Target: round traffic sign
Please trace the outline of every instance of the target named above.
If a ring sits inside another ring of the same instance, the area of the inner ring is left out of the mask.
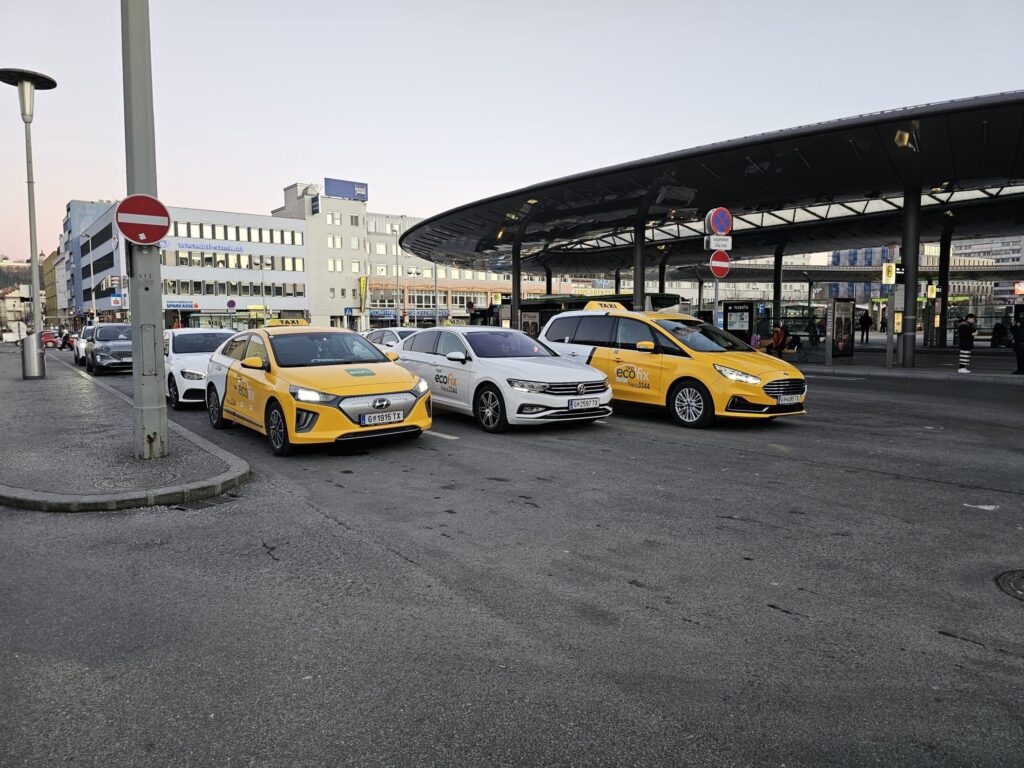
[[[713,275],[719,279],[724,278],[728,275],[730,268],[730,260],[728,254],[724,251],[719,250],[713,253],[710,260],[710,268]]]
[[[170,227],[170,216],[166,207],[156,198],[148,195],[138,194],[124,198],[117,207],[115,214],[116,227],[128,241],[141,245],[155,245],[167,235]]]
[[[728,235],[731,231],[733,223],[733,218],[731,212],[726,208],[720,206],[709,211],[705,219],[705,227],[708,233],[718,235]]]

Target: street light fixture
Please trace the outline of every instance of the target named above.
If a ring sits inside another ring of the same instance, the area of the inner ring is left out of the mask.
[[[438,287],[437,266],[435,265],[433,269],[434,287],[434,313],[435,327],[440,325],[439,318],[439,300]],[[423,275],[423,271],[417,267],[408,268],[407,274],[417,276]]]
[[[16,69],[0,69],[0,81],[18,87],[21,113],[25,128],[29,222],[30,236],[33,334],[22,341],[22,374],[24,379],[45,378],[44,351],[39,339],[42,325],[36,228],[33,167],[31,143],[31,123],[33,119],[35,90],[48,90],[56,88],[56,81],[48,76],[32,71]]]

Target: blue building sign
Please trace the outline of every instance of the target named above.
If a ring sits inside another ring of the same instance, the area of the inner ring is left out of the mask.
[[[331,197],[361,201],[366,202],[368,199],[368,187],[366,183],[343,180],[329,178],[325,178],[324,189],[324,195]]]

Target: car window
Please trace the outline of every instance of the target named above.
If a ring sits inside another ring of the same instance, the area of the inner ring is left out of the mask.
[[[257,334],[251,334],[250,339],[243,358],[255,357],[259,357],[265,364],[269,362],[269,356],[262,338]]]
[[[729,333],[709,324],[694,320],[657,319],[656,323],[671,334],[675,338],[680,341],[685,348],[700,352],[752,351],[752,348]]]
[[[374,343],[381,343],[383,332],[381,331],[374,331],[365,336],[368,340]]]
[[[310,332],[275,335],[270,338],[276,360],[281,367],[303,367],[388,362],[388,358],[366,338],[350,332],[310,331]]]
[[[405,329],[397,331],[399,339],[404,339],[416,332],[416,329]]]
[[[637,342],[646,341],[655,342],[655,336],[650,326],[638,320],[627,318],[619,318],[616,330],[616,346],[621,349],[635,350]]]
[[[439,335],[439,331],[424,331],[416,335],[410,342],[410,351],[428,354],[433,354],[436,341]]]
[[[86,340],[91,340],[94,332],[94,328],[90,327],[83,330],[82,334],[82,338]]]
[[[131,340],[132,336],[132,328],[128,325],[118,325],[114,326],[105,326],[98,329],[96,336],[96,341],[118,341]]]
[[[220,332],[199,333],[177,334],[173,337],[172,348],[176,354],[211,353],[219,347],[227,339],[233,334]]]
[[[571,316],[558,318],[552,321],[546,332],[545,336],[548,341],[557,342],[569,342],[573,337],[580,320],[580,316]]]
[[[610,316],[582,316],[573,338],[573,343],[607,347],[612,346],[612,328],[614,324],[614,318]]]
[[[383,338],[383,343],[397,343],[399,339],[396,333],[392,331],[385,331]]]
[[[222,354],[232,359],[238,360],[242,359],[244,350],[249,337],[247,333],[235,338],[227,344]]]
[[[467,350],[457,335],[449,331],[441,332],[437,348],[437,354],[443,356],[453,352],[459,352],[466,354]]]
[[[520,331],[496,329],[485,331],[478,331],[466,334],[466,339],[477,357],[488,358],[538,357],[552,357],[556,355],[541,342]]]

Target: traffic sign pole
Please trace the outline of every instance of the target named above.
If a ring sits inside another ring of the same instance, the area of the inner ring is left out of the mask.
[[[163,390],[164,368],[162,350],[163,319],[158,239],[153,239],[153,245],[140,246],[126,242],[124,252],[128,258],[133,345],[134,445],[136,458],[148,459],[166,456],[168,449],[167,413]],[[149,17],[148,0],[121,0],[123,85],[126,146],[127,188],[129,195],[142,194],[155,197],[157,193]]]

